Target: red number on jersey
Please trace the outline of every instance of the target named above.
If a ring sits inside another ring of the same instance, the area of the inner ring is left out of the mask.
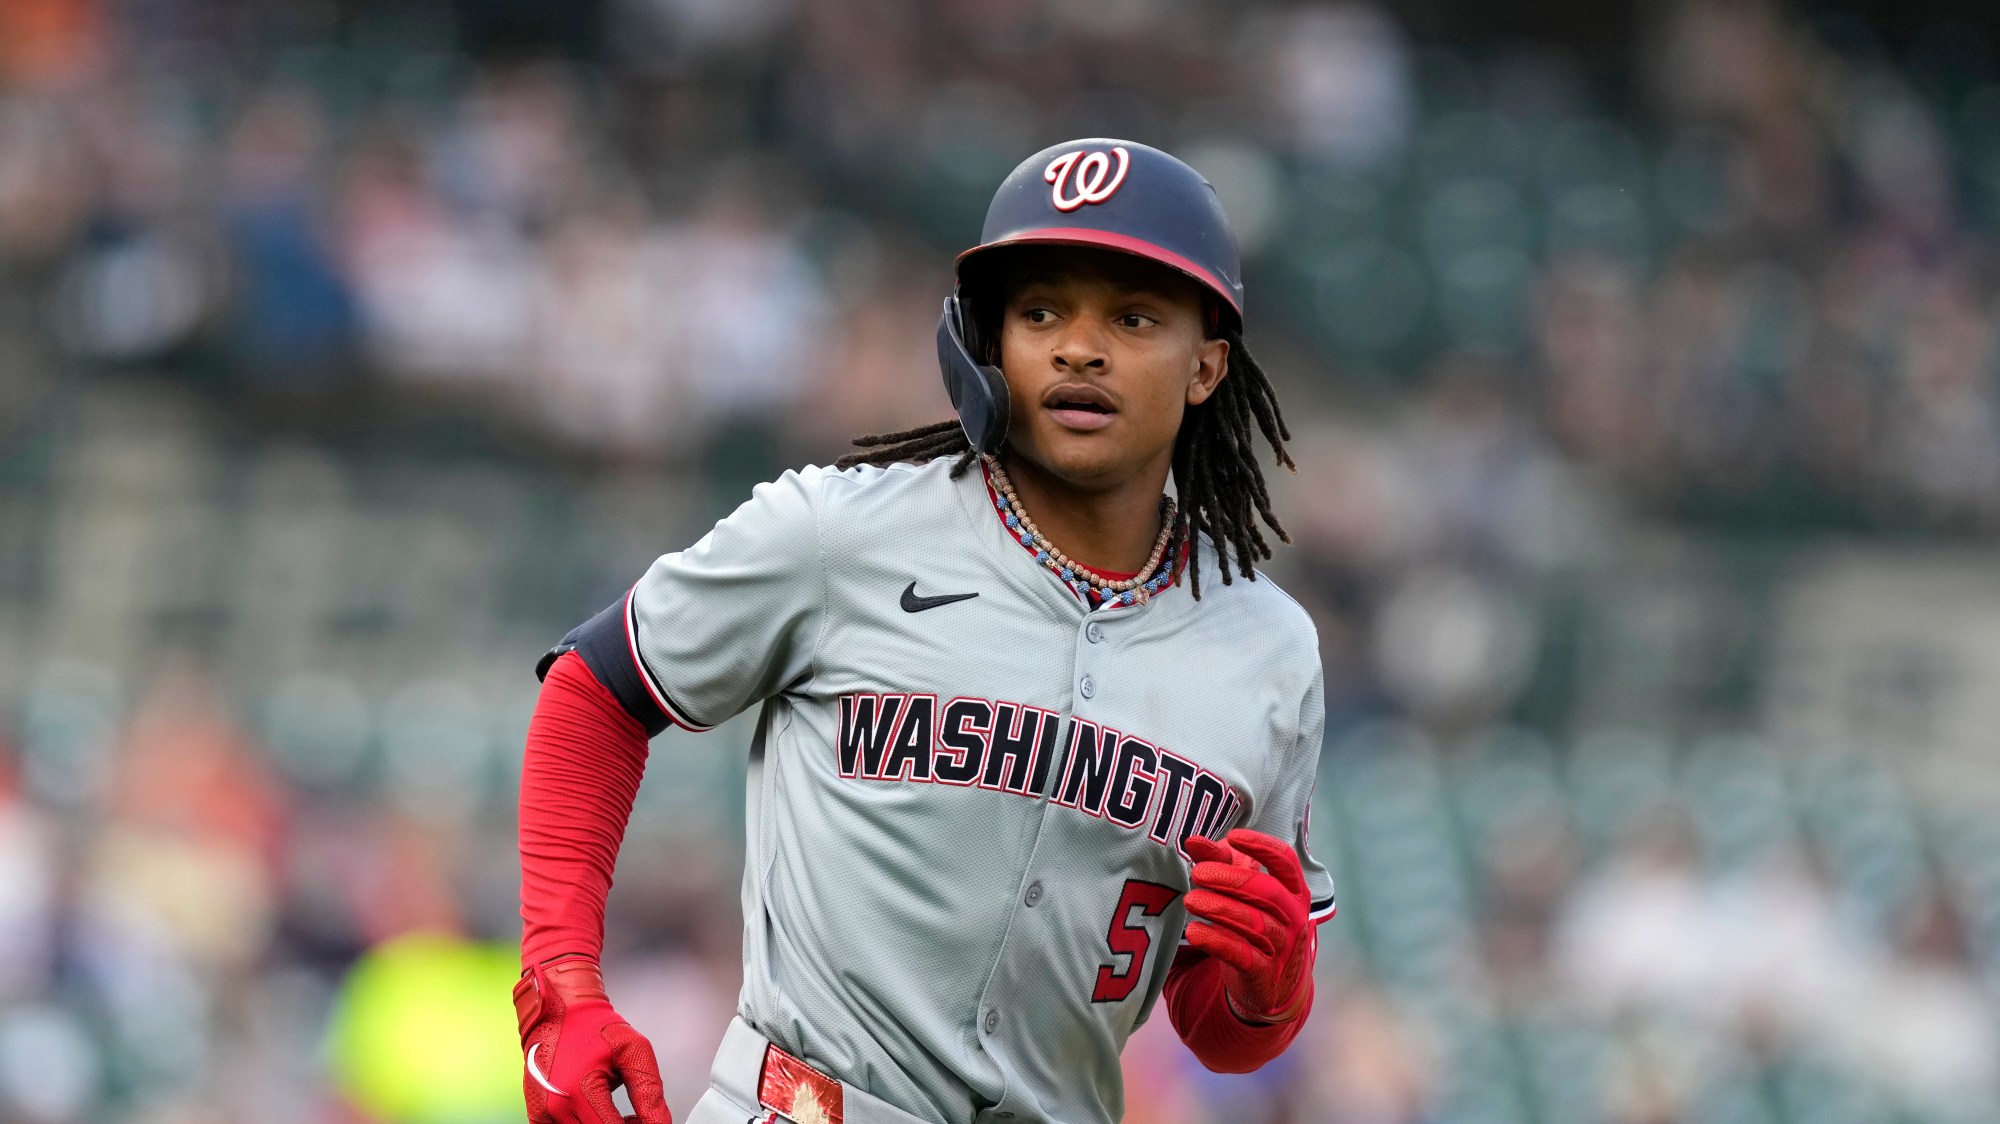
[[[1099,966],[1092,1002],[1114,1002],[1126,999],[1137,986],[1152,940],[1150,931],[1141,923],[1134,923],[1133,910],[1137,910],[1141,919],[1159,916],[1179,896],[1179,891],[1165,885],[1133,878],[1125,883],[1107,933],[1107,943],[1115,962]],[[1123,971],[1116,967],[1117,957],[1127,957]]]

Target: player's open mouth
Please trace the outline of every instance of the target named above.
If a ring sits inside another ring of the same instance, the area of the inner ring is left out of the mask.
[[[1095,430],[1108,426],[1118,412],[1109,395],[1097,387],[1083,384],[1066,384],[1052,389],[1044,395],[1043,406],[1053,414],[1058,422],[1068,428],[1079,430]]]

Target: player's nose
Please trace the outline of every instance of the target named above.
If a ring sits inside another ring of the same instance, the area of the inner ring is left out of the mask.
[[[1100,330],[1085,317],[1077,317],[1065,324],[1053,345],[1052,362],[1057,369],[1066,371],[1101,370],[1107,366],[1108,356]]]

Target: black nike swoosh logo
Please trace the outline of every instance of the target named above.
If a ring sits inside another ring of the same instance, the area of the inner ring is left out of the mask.
[[[924,597],[916,594],[916,582],[912,581],[902,592],[900,600],[901,607],[905,612],[916,613],[979,596],[975,592]]]

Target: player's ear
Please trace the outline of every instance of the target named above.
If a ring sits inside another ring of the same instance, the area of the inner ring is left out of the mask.
[[[1205,338],[1200,343],[1195,354],[1195,368],[1186,396],[1186,404],[1190,406],[1199,405],[1212,395],[1216,388],[1227,375],[1228,359],[1230,346],[1227,340],[1219,338]]]

